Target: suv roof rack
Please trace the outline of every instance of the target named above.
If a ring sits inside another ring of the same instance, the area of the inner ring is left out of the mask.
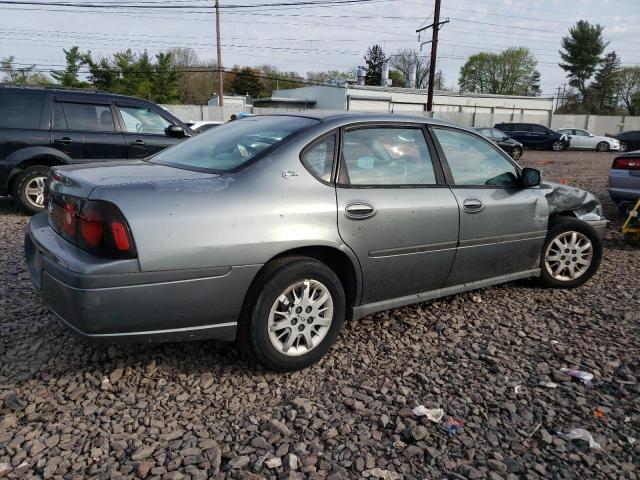
[[[53,90],[70,91],[84,93],[94,93],[109,94],[110,92],[98,89],[87,88],[71,87],[59,85],[22,85],[7,83],[0,83],[0,87],[13,88],[19,88],[39,90]]]

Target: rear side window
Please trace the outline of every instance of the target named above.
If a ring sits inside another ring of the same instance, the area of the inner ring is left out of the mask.
[[[499,130],[507,132],[513,131],[513,124],[499,124],[497,127]]]
[[[370,127],[345,132],[342,150],[342,157],[346,178],[341,178],[341,182],[356,186],[390,186],[435,185],[437,182],[431,156],[423,132],[420,128],[403,127],[399,128]]]
[[[527,131],[533,132],[536,133],[548,133],[549,131],[547,128],[541,125],[530,125],[528,129],[527,127]]]
[[[301,158],[304,165],[318,178],[326,182],[331,181],[331,176],[335,151],[336,141],[336,135],[332,134],[325,137],[313,144],[304,151]]]
[[[39,129],[44,100],[44,95],[36,93],[6,92],[0,92],[0,128],[35,129]]]
[[[53,125],[54,129],[81,131],[96,131],[111,132],[115,131],[114,123],[110,105],[63,102],[55,102],[54,106]]]

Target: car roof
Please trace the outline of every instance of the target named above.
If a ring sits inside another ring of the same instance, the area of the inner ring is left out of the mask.
[[[102,90],[92,90],[54,85],[46,85],[42,86],[38,85],[24,85],[0,84],[0,91],[5,90],[11,90],[37,92],[50,93],[62,93],[66,95],[92,96],[100,98],[108,97],[110,98],[114,97],[119,98],[147,102],[147,100],[141,98],[135,97],[112,93]]]

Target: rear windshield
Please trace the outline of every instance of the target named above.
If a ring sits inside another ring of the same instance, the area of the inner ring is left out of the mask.
[[[183,168],[203,171],[224,172],[235,170],[251,160],[255,156],[284,142],[289,137],[318,123],[318,120],[301,117],[289,116],[255,116],[229,122],[176,145],[153,156],[149,161],[155,163]]]

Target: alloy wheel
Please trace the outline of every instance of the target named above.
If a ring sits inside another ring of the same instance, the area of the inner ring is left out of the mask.
[[[269,314],[267,326],[269,338],[273,346],[278,352],[288,356],[297,356],[305,354],[317,347],[324,339],[328,333],[333,319],[333,300],[330,292],[326,286],[317,280],[305,279],[289,286],[277,297],[272,306]]]
[[[620,151],[625,151],[627,150],[627,146],[625,142],[620,142]]]
[[[512,157],[514,160],[518,160],[521,156],[522,154],[522,150],[519,148],[514,148],[514,149],[512,152]]]
[[[548,245],[545,254],[544,262],[548,274],[555,279],[559,281],[571,281],[579,278],[587,272],[591,265],[593,257],[593,245],[587,236],[580,232],[574,231],[564,231],[556,236]]]
[[[609,145],[605,142],[601,142],[597,144],[596,149],[597,151],[601,152],[605,152],[609,150]]]
[[[25,197],[29,203],[35,207],[40,208],[44,207],[44,202],[46,181],[46,177],[37,176],[33,178],[26,184],[25,189]]]
[[[552,150],[555,151],[561,151],[563,150],[563,146],[562,142],[558,141],[552,143]]]

